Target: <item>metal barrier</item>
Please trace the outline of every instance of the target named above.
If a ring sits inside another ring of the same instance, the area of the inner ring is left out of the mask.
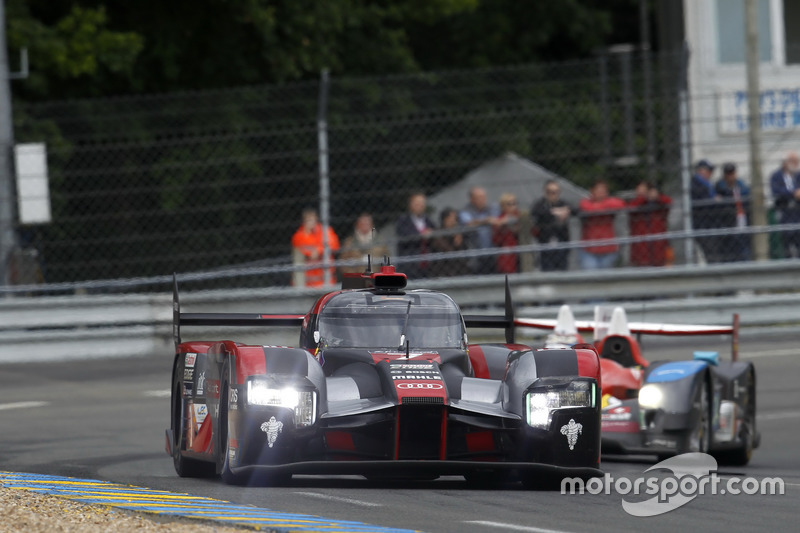
[[[761,263],[710,265],[704,268],[679,267],[644,269],[621,269],[593,272],[539,273],[516,274],[510,277],[513,297],[519,316],[554,318],[561,303],[572,303],[576,316],[589,318],[594,300],[615,301],[627,308],[630,319],[640,321],[653,320],[684,323],[727,324],[733,311],[740,313],[743,333],[768,326],[791,326],[800,324],[800,307],[797,303],[800,275],[800,261],[786,260]],[[132,356],[161,352],[168,356],[171,352],[171,299],[168,293],[147,295],[98,295],[48,296],[0,299],[0,362],[13,362]],[[182,292],[183,309],[195,312],[224,311],[277,313],[290,311],[305,312],[324,290],[277,288]],[[436,288],[448,292],[465,310],[502,308],[504,277],[495,275],[412,282],[410,288]],[[236,339],[244,341],[295,344],[298,333],[295,329],[281,328],[265,334],[263,329],[236,330]],[[207,329],[197,332],[187,331],[186,336],[217,338],[231,334],[230,330]]]

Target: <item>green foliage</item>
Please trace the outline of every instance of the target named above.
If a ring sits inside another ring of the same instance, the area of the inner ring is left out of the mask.
[[[554,65],[544,61],[590,55],[595,48],[609,44],[618,17],[629,16],[636,0],[613,0],[600,7],[590,0],[168,0],[6,0],[11,56],[23,46],[30,50],[31,77],[14,83],[17,139],[48,142],[55,223],[43,230],[49,281],[142,276],[203,269],[285,255],[301,209],[317,203],[318,166],[315,129],[319,70],[329,67],[332,77],[328,117],[330,123],[332,222],[341,236],[350,229],[356,212],[373,211],[377,225],[390,222],[405,209],[407,191],[417,188],[433,194],[487,160],[512,150],[584,185],[604,169],[598,144],[606,118],[598,102],[594,60]],[[102,99],[93,97],[134,93],[171,93],[163,96]],[[631,24],[613,38],[629,41]],[[525,67],[474,69],[526,63]],[[619,123],[619,110],[611,110],[610,119]]]
[[[49,24],[35,17],[24,0],[9,0],[7,15],[7,37],[10,50],[28,48],[31,67],[30,78],[14,87],[25,98],[56,98],[70,95],[70,87],[78,87],[82,90],[103,81],[105,77],[125,77],[131,75],[136,60],[144,46],[142,35],[132,31],[113,31],[109,29],[109,22],[106,7],[86,8],[76,5]],[[106,89],[100,86],[83,94],[104,94]]]

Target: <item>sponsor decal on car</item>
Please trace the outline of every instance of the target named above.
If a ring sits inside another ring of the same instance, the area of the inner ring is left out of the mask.
[[[194,373],[194,369],[192,368],[185,368],[184,371],[184,380],[185,380],[189,381],[193,379]]]
[[[579,434],[582,434],[582,424],[576,423],[574,419],[570,419],[568,423],[560,428],[560,433],[566,436],[568,445],[570,450],[573,450],[577,442]]]
[[[626,421],[631,419],[632,417],[630,406],[620,406],[609,409],[602,413],[601,417],[602,421]]]
[[[194,368],[197,355],[196,353],[186,353],[185,358],[185,367],[190,368]]]
[[[439,390],[443,388],[443,385],[439,383],[421,383],[401,383],[397,384],[397,389],[410,390],[414,389],[427,390]]]
[[[438,369],[432,364],[390,364],[390,372],[393,380],[441,380],[441,375]]]
[[[192,417],[194,424],[193,426],[195,434],[198,432],[202,424],[206,418],[208,413],[207,404],[192,404]]]
[[[230,409],[233,410],[238,410],[238,390],[235,388],[231,388],[229,394],[229,401]]]
[[[274,416],[272,416],[269,421],[263,423],[260,427],[261,431],[265,432],[267,436],[267,443],[270,448],[272,448],[277,440],[278,436],[282,431],[283,427],[283,423],[279,421],[278,422]]]
[[[204,395],[205,376],[205,372],[200,372],[197,379],[197,387],[196,394],[200,396]]]

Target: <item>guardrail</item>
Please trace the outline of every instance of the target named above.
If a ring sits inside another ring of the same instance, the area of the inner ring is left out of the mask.
[[[561,303],[571,303],[577,317],[589,318],[595,301],[617,301],[626,308],[631,319],[686,323],[728,324],[733,311],[740,313],[743,333],[764,327],[800,325],[800,260],[761,262],[689,267],[622,269],[591,272],[537,273],[516,274],[509,278],[518,316],[554,318]],[[35,361],[76,358],[137,356],[157,352],[171,354],[171,294],[161,293],[149,295],[95,295],[47,296],[0,299],[0,362]],[[189,312],[225,311],[277,313],[307,310],[324,290],[276,288],[182,292],[182,307]],[[450,294],[465,310],[495,308],[501,313],[504,277],[495,275],[410,282],[410,288],[437,288]],[[269,332],[269,343],[296,343],[298,332],[286,327]],[[265,342],[264,331],[248,328],[236,331],[236,339],[248,342]],[[187,329],[183,336],[201,335],[210,339],[233,334],[229,331],[204,329],[197,333]]]

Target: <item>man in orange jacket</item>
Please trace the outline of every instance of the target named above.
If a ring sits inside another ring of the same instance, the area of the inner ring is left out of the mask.
[[[294,249],[304,256],[306,265],[321,265],[323,261],[324,250],[323,239],[323,228],[314,209],[305,209],[302,214],[302,224],[292,237],[291,243]],[[319,266],[305,271],[305,287],[319,287],[324,285],[324,270]],[[337,252],[340,247],[339,240],[332,228],[328,227],[327,232],[328,247],[331,252]],[[335,281],[334,269],[330,267],[331,281]],[[332,261],[334,257],[330,256],[328,260]]]

